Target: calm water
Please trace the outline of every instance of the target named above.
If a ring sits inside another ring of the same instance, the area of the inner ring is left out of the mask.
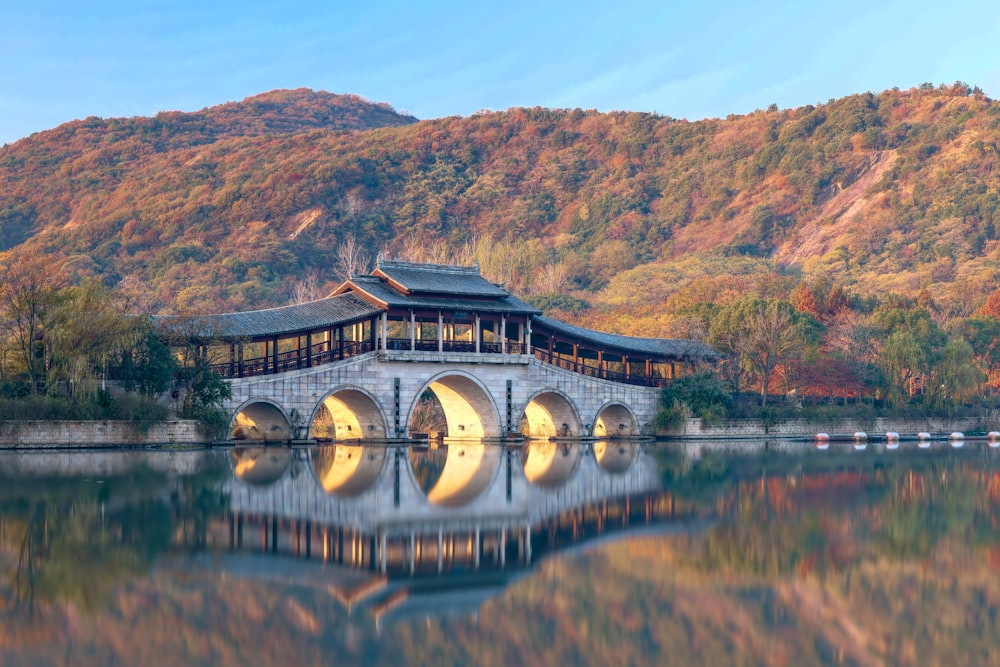
[[[1000,664],[1000,450],[970,439],[959,449],[944,441],[860,448],[837,442],[822,452],[810,443],[709,442],[692,445],[620,441],[538,443],[520,449],[461,443],[445,447],[335,446],[156,451],[0,453],[0,607],[0,663],[7,665],[240,665],[416,664],[535,665],[795,665]]]

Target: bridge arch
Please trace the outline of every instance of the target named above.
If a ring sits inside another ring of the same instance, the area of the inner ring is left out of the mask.
[[[581,420],[577,410],[571,399],[559,390],[549,388],[538,391],[528,399],[522,412],[521,431],[525,437],[534,438],[577,437],[581,436]]]
[[[309,451],[311,467],[318,483],[327,493],[341,497],[355,497],[370,489],[377,481],[385,468],[388,448],[362,445],[335,444],[317,446]]]
[[[490,392],[475,376],[459,371],[447,371],[432,378],[415,394],[406,417],[407,432],[409,436],[409,426],[421,395],[429,388],[435,395],[444,411],[449,438],[468,438],[472,439],[497,438],[501,436],[499,412]]]
[[[234,440],[245,440],[267,442],[289,442],[292,438],[291,420],[284,410],[277,402],[264,398],[250,398],[237,408],[230,423],[230,438]]]
[[[311,438],[329,438],[335,440],[386,439],[388,430],[385,413],[377,398],[365,389],[351,384],[337,387],[328,393],[315,407],[309,423]],[[329,417],[329,423],[317,423],[325,409]]]
[[[600,408],[594,422],[593,435],[598,438],[621,437],[634,437],[640,435],[639,423],[631,408],[622,402],[607,402]]]
[[[234,474],[237,478],[248,484],[256,486],[264,486],[272,484],[279,480],[286,472],[291,465],[292,457],[292,449],[288,447],[262,446],[234,447],[229,454]]]

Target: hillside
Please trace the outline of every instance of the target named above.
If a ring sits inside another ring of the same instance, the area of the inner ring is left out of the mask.
[[[856,95],[814,106],[691,122],[642,113],[520,108],[419,122],[358,98],[303,91],[278,91],[190,114],[171,112],[148,118],[77,121],[0,148],[0,250],[49,256],[73,278],[97,274],[113,282],[130,275],[144,280],[168,311],[262,307],[289,302],[296,283],[311,275],[321,291],[338,282],[338,249],[351,233],[371,256],[380,250],[411,259],[480,260],[485,274],[524,295],[568,293],[597,307],[591,320],[625,332],[640,328],[663,336],[676,328],[662,307],[717,300],[774,283],[787,293],[796,283],[823,281],[861,296],[895,293],[932,300],[943,312],[967,316],[997,286],[1000,228],[1000,105],[963,84]]]

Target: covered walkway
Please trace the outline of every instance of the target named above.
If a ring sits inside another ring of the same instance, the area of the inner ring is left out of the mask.
[[[631,337],[589,330],[543,316],[540,311],[480,276],[479,268],[390,261],[379,259],[372,275],[352,277],[325,299],[285,307],[191,318],[162,318],[156,321],[162,336],[170,345],[199,344],[221,377],[236,378],[274,374],[331,363],[370,352],[463,353],[478,355],[530,355],[542,361],[580,374],[626,384],[660,387],[696,365],[713,361],[717,355],[710,347],[698,341]]]

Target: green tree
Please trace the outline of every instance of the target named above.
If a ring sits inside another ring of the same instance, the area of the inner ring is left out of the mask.
[[[953,409],[956,405],[966,402],[970,396],[975,394],[981,383],[982,375],[976,366],[972,348],[967,341],[960,339],[949,340],[943,348],[931,375],[927,392],[930,404],[936,408]]]
[[[664,429],[674,425],[689,415],[702,419],[706,424],[725,417],[731,400],[731,395],[725,383],[717,376],[711,373],[704,372],[677,378],[661,391],[656,419],[657,427]]]
[[[981,378],[985,378],[991,386],[1000,371],[1000,321],[994,317],[982,316],[964,320],[961,327],[961,334],[964,340],[970,345],[973,352],[973,360],[979,371]]]
[[[114,376],[126,391],[138,392],[146,396],[154,397],[169,389],[177,368],[176,360],[170,350],[150,328],[147,320],[145,330],[138,342],[129,349],[122,350],[114,368]]]
[[[228,425],[227,416],[223,409],[224,402],[231,397],[231,387],[224,379],[212,370],[210,362],[204,354],[198,354],[191,365],[180,368],[179,379],[186,388],[181,414],[184,418],[195,419],[202,423],[211,435],[221,436]]]
[[[947,342],[947,336],[938,326],[927,309],[896,307],[883,309],[874,313],[873,324],[877,332],[884,337],[885,342],[879,354],[879,365],[883,373],[885,396],[888,403],[897,405],[903,396],[913,396],[921,382],[933,381],[931,375]]]
[[[51,361],[48,375],[52,388],[63,384],[67,396],[93,397],[104,384],[109,366],[113,360],[120,358],[124,351],[133,348],[145,335],[145,319],[126,315],[113,306],[111,292],[95,279],[87,279],[77,286],[66,288],[60,303],[53,313],[52,325],[46,339]]]
[[[902,330],[892,332],[885,341],[883,348],[879,356],[879,363],[885,382],[885,401],[891,405],[898,404],[903,395],[910,396],[913,392],[913,381],[920,374],[925,373],[928,368],[928,350],[918,342],[917,338],[911,331]]]

